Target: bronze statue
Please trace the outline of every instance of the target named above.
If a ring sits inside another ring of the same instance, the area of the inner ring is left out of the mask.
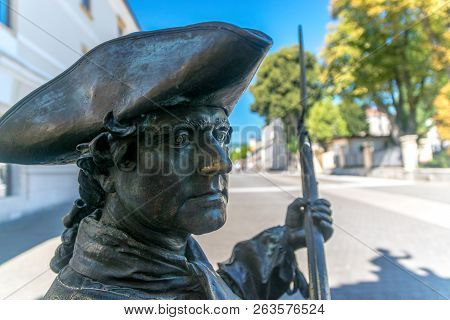
[[[151,32],[140,32],[106,42],[89,52],[65,72],[24,98],[0,119],[0,162],[28,164],[56,164],[76,162],[79,168],[80,197],[63,220],[66,229],[62,235],[62,242],[51,262],[51,268],[59,274],[44,298],[49,299],[277,299],[292,286],[308,298],[308,284],[297,267],[294,251],[306,246],[303,214],[307,206],[325,240],[332,235],[330,203],[320,198],[311,204],[298,197],[287,209],[286,225],[271,228],[235,246],[229,260],[220,264],[216,272],[192,236],[212,232],[222,227],[226,220],[227,182],[231,166],[228,151],[231,133],[228,117],[237,101],[248,85],[272,43],[268,36],[258,31],[240,28],[229,24],[213,22]]]

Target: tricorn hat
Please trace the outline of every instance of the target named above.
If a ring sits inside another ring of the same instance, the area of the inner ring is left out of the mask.
[[[212,22],[148,32],[138,32],[103,43],[90,51],[64,72],[28,95],[12,107],[0,120],[0,162],[24,164],[56,164],[71,163],[77,159],[76,145],[88,142],[103,130],[103,119],[111,110],[119,121],[129,121],[145,113],[159,109],[166,110],[178,105],[192,106],[197,105],[223,107],[229,115],[239,98],[247,87],[272,43],[270,37],[256,30],[244,29],[227,23]]]

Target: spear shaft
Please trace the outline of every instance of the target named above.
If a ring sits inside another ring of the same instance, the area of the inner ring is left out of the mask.
[[[313,156],[310,138],[305,126],[304,120],[307,109],[306,67],[304,57],[304,50],[302,28],[299,24],[299,52],[300,74],[300,96],[301,112],[298,124],[299,148],[301,168],[302,186],[303,198],[307,200],[308,204],[313,203],[318,197],[318,188],[313,165]],[[310,299],[319,300],[330,300],[330,291],[329,287],[324,246],[324,239],[321,233],[313,222],[312,213],[309,205],[306,208],[304,221],[306,242],[307,246],[309,277],[309,285]]]

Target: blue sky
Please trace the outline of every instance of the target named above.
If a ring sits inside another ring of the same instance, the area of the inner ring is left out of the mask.
[[[152,30],[186,25],[194,23],[209,21],[223,21],[235,24],[239,26],[261,30],[271,36],[275,42],[270,52],[276,51],[284,46],[288,46],[297,43],[297,24],[303,24],[305,47],[310,51],[318,53],[322,47],[326,30],[326,26],[330,19],[328,12],[328,0],[299,0],[277,1],[273,0],[247,1],[243,0],[239,1],[232,0],[218,1],[202,1],[188,0],[153,1],[129,0],[130,4],[143,30]],[[251,112],[249,107],[253,99],[251,93],[247,92],[241,98],[230,117],[231,124],[235,127],[250,126],[255,126],[259,127],[264,124],[264,119],[256,114]],[[234,135],[233,141],[237,142],[239,135]]]

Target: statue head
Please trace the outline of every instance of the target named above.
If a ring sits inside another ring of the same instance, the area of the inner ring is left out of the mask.
[[[226,175],[231,169],[227,148],[231,132],[227,118],[254,75],[272,43],[270,37],[256,30],[240,28],[227,23],[209,22],[184,27],[130,34],[101,44],[89,52],[68,69],[15,104],[0,120],[0,162],[24,164],[64,164],[76,162],[79,167],[80,198],[64,220],[63,242],[52,263],[52,268],[57,272],[70,258],[79,225],[84,216],[91,215],[105,223],[119,228],[139,240],[144,240],[149,230],[182,234],[201,234],[218,230],[226,221],[227,185]]]
[[[170,112],[163,110],[144,115],[136,121],[126,125],[118,123],[110,112],[105,120],[105,131],[99,135],[90,143],[79,147],[83,154],[77,162],[81,169],[81,176],[86,176],[90,183],[83,186],[83,178],[80,178],[81,186],[80,196],[88,204],[92,193],[99,189],[104,201],[92,205],[103,206],[101,219],[129,233],[145,237],[146,230],[173,231],[184,233],[202,234],[217,230],[224,224],[226,219],[227,189],[227,175],[231,168],[231,161],[228,155],[228,144],[230,140],[231,130],[226,113],[221,107],[204,107],[174,107]],[[96,188],[89,187],[91,183],[97,183]]]

